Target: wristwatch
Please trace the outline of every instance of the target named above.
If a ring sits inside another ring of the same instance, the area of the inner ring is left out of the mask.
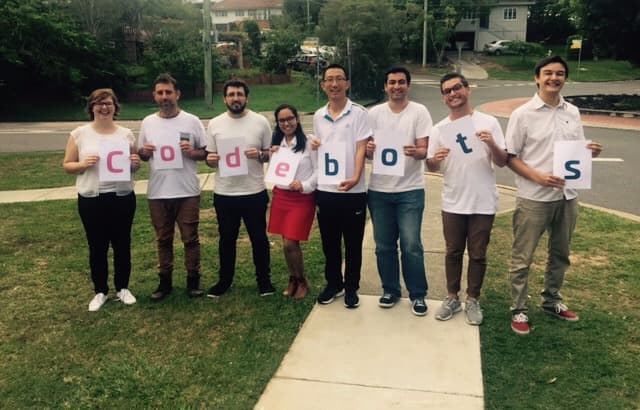
[[[262,163],[264,162],[265,155],[263,151],[260,151],[258,157],[258,161]]]

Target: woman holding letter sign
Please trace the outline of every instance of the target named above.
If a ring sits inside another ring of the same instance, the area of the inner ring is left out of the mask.
[[[128,129],[115,124],[114,119],[120,111],[120,105],[116,96],[112,90],[104,88],[93,91],[88,98],[86,109],[92,122],[76,128],[72,131],[67,143],[63,165],[65,171],[70,174],[77,174],[76,185],[78,192],[78,209],[85,231],[89,247],[89,262],[95,294],[89,305],[89,311],[98,311],[107,300],[108,289],[108,249],[110,243],[113,249],[114,267],[114,281],[118,300],[128,305],[134,304],[137,300],[128,289],[131,266],[130,246],[131,242],[131,229],[136,206],[136,200],[131,177],[126,180],[117,180],[101,174],[99,163],[107,160],[99,155],[110,143],[125,142],[129,147],[128,160],[132,173],[140,167],[140,160],[135,150],[133,133]],[[110,159],[118,156],[122,151],[114,151],[107,154]],[[114,165],[112,169],[116,172],[124,171]]]
[[[308,293],[309,285],[304,273],[303,257],[299,242],[308,240],[309,234],[314,219],[317,159],[316,152],[311,149],[310,141],[304,133],[300,124],[298,113],[295,107],[287,104],[281,104],[274,112],[277,125],[273,135],[271,152],[275,154],[281,149],[289,149],[294,153],[302,156],[299,162],[292,182],[288,185],[276,185],[273,189],[273,197],[268,228],[269,233],[282,235],[285,259],[290,273],[289,285],[283,294],[298,299],[304,298]],[[276,165],[274,157],[272,165]]]

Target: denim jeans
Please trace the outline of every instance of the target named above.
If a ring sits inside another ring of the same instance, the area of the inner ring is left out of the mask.
[[[78,194],[78,209],[85,231],[89,247],[89,255],[91,275],[95,293],[108,293],[108,251],[110,243],[113,249],[114,273],[114,284],[117,291],[128,287],[131,270],[131,229],[136,208],[136,198],[134,192],[124,196],[118,196],[114,193],[107,193],[94,197],[83,197]]]
[[[400,242],[401,262],[404,281],[411,299],[421,299],[425,297],[428,289],[424,261],[424,251],[421,239],[421,230],[422,220],[425,203],[425,193],[423,189],[393,193],[379,192],[368,190],[368,204],[373,223],[378,271],[381,279],[384,293],[390,293],[401,297],[401,288],[399,280],[400,265],[398,251],[398,241]]]
[[[171,283],[174,264],[174,250],[173,246],[175,227],[177,222],[184,248],[184,265],[189,279],[196,280],[200,277],[200,246],[198,229],[199,223],[199,214],[200,196],[166,199],[148,199],[151,220],[156,232],[158,255],[158,272],[161,279]]]
[[[323,250],[325,257],[325,278],[327,282],[327,287],[336,290],[356,291],[359,287],[362,261],[362,245],[366,220],[366,193],[338,193],[318,191],[316,197],[318,208],[317,215]],[[345,263],[344,280],[342,273],[342,242],[344,238]]]
[[[570,264],[569,256],[571,239],[576,223],[578,212],[578,203],[577,199],[547,202],[535,201],[522,198],[516,198],[516,209],[513,216],[513,230],[514,238],[511,263],[509,271],[511,283],[512,304],[511,309],[513,313],[527,311],[528,285],[528,277],[531,263],[540,238],[546,230],[549,236],[548,243],[548,253],[544,279],[544,288],[542,292],[542,307],[552,307],[563,300],[559,292],[563,282],[565,273]]]
[[[253,262],[255,266],[256,278],[259,286],[265,286],[270,284],[270,246],[267,234],[266,214],[269,198],[266,190],[256,194],[235,196],[222,195],[214,193],[214,206],[218,223],[219,237],[219,255],[220,263],[219,282],[228,286],[232,283],[235,272],[236,258],[236,243],[239,233],[240,224],[243,220],[252,246]]]

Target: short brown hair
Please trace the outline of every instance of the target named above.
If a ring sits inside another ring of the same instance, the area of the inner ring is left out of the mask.
[[[108,88],[101,88],[93,91],[87,98],[86,112],[88,113],[90,120],[94,120],[93,106],[97,104],[98,102],[110,97],[113,99],[114,105],[114,119],[120,112],[121,106],[119,102],[117,97],[112,89]]]

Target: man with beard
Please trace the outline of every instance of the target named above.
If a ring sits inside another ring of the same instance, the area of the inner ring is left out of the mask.
[[[239,232],[240,222],[244,221],[252,246],[253,259],[259,294],[263,296],[272,295],[275,291],[270,279],[270,246],[267,236],[266,213],[269,199],[264,181],[264,163],[268,161],[272,132],[267,119],[247,108],[249,89],[245,82],[238,80],[231,80],[223,86],[223,100],[228,110],[209,121],[207,132],[207,152],[206,163],[211,167],[218,167],[221,161],[227,161],[232,158],[235,166],[237,161],[246,161],[248,172],[242,175],[221,176],[220,168],[215,175],[214,201],[219,233],[219,281],[208,291],[207,296],[213,298],[223,295],[232,285],[235,272],[236,256],[236,243]],[[244,152],[222,154],[218,152],[230,144],[238,144],[244,147]]]
[[[200,246],[198,230],[199,220],[200,186],[197,174],[196,161],[206,158],[204,146],[206,135],[203,125],[197,117],[182,110],[178,106],[180,91],[174,78],[167,74],[160,74],[154,82],[153,97],[159,108],[159,112],[148,116],[142,121],[139,136],[139,155],[142,160],[150,162],[150,176],[147,193],[151,219],[156,232],[158,255],[158,272],[161,282],[151,296],[151,300],[158,301],[164,299],[172,290],[173,252],[174,229],[177,222],[184,246],[184,262],[187,273],[187,292],[190,297],[198,297],[203,295],[200,285]],[[167,158],[175,158],[175,155],[182,155],[182,166],[178,168],[163,165]],[[181,152],[176,153],[172,148],[178,144]]]

